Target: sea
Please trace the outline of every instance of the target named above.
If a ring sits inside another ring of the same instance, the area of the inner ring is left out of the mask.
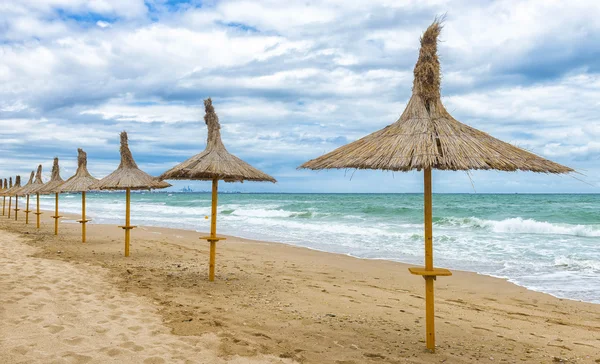
[[[434,265],[439,267],[476,272],[481,274],[504,278],[518,285],[562,298],[600,303],[600,194],[433,194]],[[278,242],[367,259],[380,259],[422,265],[424,259],[423,194],[265,194],[227,193],[219,194],[218,215],[218,233],[246,238]],[[210,229],[211,194],[207,193],[132,192],[132,224],[187,229],[207,233]],[[96,224],[123,224],[125,209],[125,193],[87,193],[87,212]],[[80,194],[60,195],[60,212],[80,213],[81,203]],[[54,209],[54,195],[40,197],[42,209]]]

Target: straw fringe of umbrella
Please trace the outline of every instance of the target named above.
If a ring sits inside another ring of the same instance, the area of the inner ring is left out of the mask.
[[[209,280],[213,282],[215,271],[216,242],[226,238],[216,236],[216,227],[218,192],[218,180],[229,182],[257,181],[276,182],[274,178],[251,166],[227,151],[221,139],[219,119],[213,107],[211,97],[204,101],[205,109],[204,119],[208,129],[207,144],[204,151],[177,165],[160,176],[161,179],[185,180],[212,180],[211,227],[210,236],[200,238],[207,240],[210,244],[209,273]]]
[[[126,190],[126,220],[124,226],[118,226],[125,230],[125,257],[129,256],[130,244],[130,231],[136,227],[130,225],[130,194],[131,190],[145,190],[165,188],[172,186],[168,183],[160,180],[159,178],[153,177],[139,169],[134,160],[128,145],[128,138],[127,134],[124,130],[120,135],[121,147],[120,145],[121,162],[118,168],[109,175],[88,187],[94,190]]]
[[[91,220],[86,218],[86,192],[90,190],[90,186],[99,181],[95,178],[87,171],[87,154],[80,148],[78,148],[78,168],[75,174],[60,186],[59,189],[61,193],[66,192],[81,192],[82,196],[82,219],[77,221],[82,224],[82,242],[86,242],[86,224]]]
[[[415,66],[412,95],[402,115],[395,123],[315,159],[310,160],[299,167],[316,170],[345,168],[374,169],[397,171],[424,170],[425,267],[410,268],[410,273],[424,276],[426,285],[426,345],[431,351],[435,351],[434,306],[433,282],[437,276],[448,276],[452,273],[448,269],[434,268],[433,261],[431,170],[474,170],[529,171],[547,173],[568,173],[574,170],[570,168],[556,163],[494,138],[488,134],[461,123],[452,117],[442,105],[440,90],[440,65],[437,53],[437,40],[442,28],[437,18],[428,28],[421,38],[421,46],[418,60]]]

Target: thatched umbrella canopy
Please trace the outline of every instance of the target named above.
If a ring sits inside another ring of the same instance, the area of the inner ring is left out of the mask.
[[[90,186],[99,181],[97,179],[91,176],[87,169],[87,154],[80,148],[78,148],[78,168],[74,176],[73,176],[60,186],[60,192],[82,192],[82,219],[77,221],[82,224],[82,242],[86,242],[86,223],[92,220],[86,218],[86,192],[90,190]]]
[[[53,166],[51,174],[51,179],[40,188],[37,192],[41,194],[48,194],[57,193],[61,190],[59,188],[64,182],[60,175],[59,159],[56,156],[53,161]]]
[[[159,178],[153,177],[139,169],[129,149],[127,133],[124,130],[120,135],[121,143],[120,150],[121,158],[121,162],[118,168],[112,173],[89,187],[94,190],[126,190],[126,224],[120,227],[125,230],[125,257],[129,256],[130,230],[136,227],[130,225],[130,194],[131,190],[146,190],[166,188],[172,186],[168,183],[163,181]]]
[[[54,227],[54,234],[58,236],[58,227],[59,219],[63,216],[59,216],[59,197],[60,187],[64,182],[60,175],[59,159],[55,156],[53,163],[52,173],[51,176],[51,180],[42,186],[35,192],[41,194],[55,194],[55,212],[54,216],[50,216],[55,220]]]
[[[11,188],[9,188],[6,192],[5,190],[5,195],[9,197],[9,203],[8,216],[9,220],[11,218],[12,200],[12,196],[16,196],[16,192],[21,188],[21,179],[20,175],[17,175],[15,179],[15,183],[13,186],[11,182]]]
[[[36,204],[37,202],[37,211],[33,213],[37,216],[37,228],[41,227],[40,226],[40,215],[41,215],[39,203],[39,189],[43,188],[44,184],[42,180],[42,165],[40,164],[37,169],[37,171],[35,175],[35,179],[27,186],[22,189],[21,193],[26,194],[27,196],[27,210],[29,210],[29,196],[35,193],[37,197]],[[28,211],[25,212],[28,213]],[[27,221],[28,223],[28,218]]]
[[[177,165],[161,175],[160,179],[187,180],[212,180],[212,199],[211,232],[210,236],[201,238],[210,241],[209,281],[213,281],[216,249],[216,242],[226,238],[216,237],[216,216],[218,181],[233,182],[254,181],[277,182],[274,178],[264,173],[228,152],[222,142],[220,132],[220,125],[218,117],[213,107],[211,97],[204,101],[205,109],[204,119],[208,129],[207,144],[204,151]]]
[[[30,178],[30,182],[29,182],[21,189],[20,194],[21,194],[25,195],[35,193],[42,185],[43,187],[43,183],[41,179],[41,175],[42,165],[39,165],[37,169],[37,173],[32,171],[33,178]]]
[[[437,19],[422,35],[419,57],[414,70],[413,92],[404,112],[396,122],[382,129],[315,159],[309,161],[298,167],[317,170],[346,168],[387,170],[396,171],[424,170],[425,198],[425,268],[410,268],[411,273],[423,276],[426,280],[427,346],[432,352],[435,348],[433,302],[433,281],[437,275],[451,275],[450,271],[433,267],[431,208],[431,170],[474,170],[529,171],[547,173],[570,173],[572,169],[541,157],[512,145],[496,139],[488,134],[468,126],[454,119],[443,106],[440,94],[440,65],[437,53],[437,39],[442,28]]]

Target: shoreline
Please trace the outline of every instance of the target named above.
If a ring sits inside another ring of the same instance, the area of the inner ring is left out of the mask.
[[[224,357],[238,355],[251,357],[269,354],[306,363],[358,363],[410,361],[416,363],[440,362],[467,363],[495,360],[500,361],[551,362],[556,358],[580,362],[593,362],[600,357],[600,307],[596,304],[557,298],[545,293],[532,291],[502,279],[464,271],[453,271],[453,277],[441,277],[436,283],[436,324],[438,350],[435,355],[424,352],[424,287],[422,279],[410,275],[403,263],[324,252],[295,245],[230,237],[217,247],[216,282],[207,282],[208,244],[197,240],[201,234],[190,230],[149,227],[141,227],[133,231],[131,257],[123,258],[123,232],[114,225],[88,224],[88,243],[80,243],[80,224],[61,223],[58,238],[52,234],[53,222],[45,212],[41,231],[20,221],[0,219],[0,228],[18,233],[41,251],[35,257],[101,267],[109,271],[116,288],[148,298],[155,304],[165,323],[175,335],[199,335],[212,332],[221,339],[220,355]],[[79,218],[74,214],[66,214],[68,219]]]
[[[322,253],[340,255],[362,260],[371,260],[375,261],[380,260],[389,262],[393,262],[405,265],[406,267],[419,266],[414,264],[398,260],[395,260],[387,258],[372,258],[356,256],[351,253],[338,253],[284,241],[279,241],[267,239],[261,240],[235,235],[230,235],[218,234],[229,238],[242,239],[258,243],[264,242],[276,244],[281,244],[293,247],[307,249]],[[451,269],[452,272],[461,272],[470,273],[482,276],[503,280],[510,284],[527,289],[532,292],[546,294],[554,298],[586,303],[600,305],[600,302],[596,302],[567,297],[563,297],[546,292],[541,290],[537,290],[518,283],[513,278],[482,273],[475,271],[449,268],[440,266],[440,268],[446,268]],[[141,225],[138,227],[178,230],[197,233],[201,235],[207,235],[207,232],[182,228],[172,228],[150,225]],[[69,221],[77,222],[75,220],[81,218],[77,214],[67,213],[63,213],[65,217],[69,216],[70,217]],[[96,224],[92,222],[88,225],[98,225],[115,226],[107,223],[102,223]],[[47,213],[54,213],[53,211],[40,209],[40,211]]]

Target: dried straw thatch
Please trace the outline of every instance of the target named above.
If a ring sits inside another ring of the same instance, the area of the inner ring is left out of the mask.
[[[87,154],[80,148],[78,148],[78,168],[75,174],[59,187],[60,192],[83,192],[91,190],[88,188],[99,180],[91,176],[87,169]]]
[[[419,57],[414,70],[413,93],[400,119],[393,124],[322,156],[302,164],[299,168],[318,169],[354,168],[359,169],[375,169],[399,171],[419,170],[429,168],[443,170],[478,170],[527,171],[551,173],[564,173],[573,172],[571,168],[561,165],[499,140],[485,133],[461,123],[453,118],[445,109],[440,99],[440,66],[437,54],[437,38],[441,30],[440,22],[436,20],[425,32],[422,37]]]
[[[31,186],[33,182],[35,174],[35,173],[33,170],[30,175],[30,178],[27,183],[18,190],[13,192],[19,196],[24,196],[28,194],[27,191]]]
[[[185,180],[212,180],[216,179],[228,182],[259,181],[277,182],[274,178],[264,173],[228,152],[222,142],[220,134],[220,122],[212,104],[212,100],[209,98],[204,101],[206,113],[204,117],[208,130],[207,144],[204,151],[177,165],[160,176],[161,179]]]
[[[135,190],[142,190],[166,188],[172,186],[168,183],[160,180],[159,178],[153,177],[139,169],[133,158],[128,146],[128,139],[127,134],[124,130],[120,135],[121,141],[120,154],[121,152],[121,162],[118,168],[112,173],[89,187],[90,189],[107,190],[122,190],[126,189]]]
[[[44,184],[41,177],[42,173],[42,165],[40,164],[37,169],[37,171],[35,175],[35,180],[24,187],[20,192],[24,195],[33,194],[43,187]]]
[[[12,177],[9,177],[9,181],[8,184],[6,179],[4,180],[5,186],[5,188],[3,192],[2,193],[3,196],[9,196],[8,193],[13,186]]]
[[[11,184],[12,187],[5,191],[5,196],[17,196],[17,194],[19,191],[21,187],[21,179],[20,175],[17,175],[15,180],[15,184],[13,185]]]
[[[60,176],[59,160],[56,156],[54,159],[51,177],[51,180],[45,184],[38,190],[34,191],[35,193],[46,194],[56,193],[60,192],[59,187],[65,182]]]

